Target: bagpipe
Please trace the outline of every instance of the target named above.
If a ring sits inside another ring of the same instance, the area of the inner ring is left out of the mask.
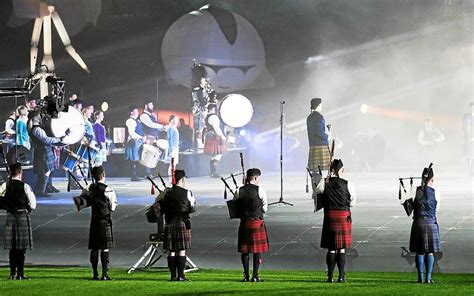
[[[318,165],[318,172],[315,174],[311,171],[309,167],[306,167],[307,172],[306,185],[306,193],[309,193],[308,175],[312,181],[313,187],[316,188],[321,181],[323,177],[323,173],[320,165]],[[326,182],[328,182],[331,172],[331,164],[334,156],[335,150],[335,141],[333,140],[330,145],[327,146],[329,153],[330,157],[327,175]],[[319,210],[323,208],[322,193],[318,193],[315,198],[313,198],[315,208],[314,209],[314,213],[318,212]],[[327,126],[329,133],[331,129],[330,123]]]
[[[160,195],[164,194],[169,188],[170,187],[167,187],[165,182],[163,178],[159,173],[157,176],[146,176],[147,180],[151,182],[151,195],[155,195],[155,188],[159,193],[157,199],[153,204],[149,206],[145,212],[145,214],[146,218],[149,223],[155,223],[159,222],[160,219],[162,219],[161,207],[160,203],[162,199],[160,199]],[[157,179],[155,178],[159,178],[164,189],[160,189],[160,187],[155,183],[154,179]]]
[[[421,185],[423,189],[427,186],[428,177],[430,174],[432,169],[433,163],[430,163],[427,173],[425,174],[421,177],[412,177],[414,176],[406,177],[401,177],[397,180],[399,180],[399,189],[398,198],[405,211],[408,217],[409,216],[410,216],[413,211],[414,207],[414,202],[412,198],[409,198],[405,199],[402,203],[402,189],[405,196],[407,193],[407,191],[404,183],[403,180],[409,180],[410,184],[410,189],[413,188],[414,182],[414,180],[421,180]]]
[[[239,188],[236,177],[240,175],[242,175],[242,185],[245,185],[245,171],[244,166],[243,153],[240,153],[241,172],[237,173],[231,173],[230,176],[226,177],[222,177],[220,178],[221,180],[224,184],[224,199],[227,199],[227,191],[228,191],[233,195],[235,194],[236,190],[240,189]],[[232,199],[226,202],[226,203],[229,213],[230,220],[231,219],[235,219],[240,218],[240,214],[238,208],[237,201]],[[227,180],[232,179],[232,181],[235,187],[234,191],[230,186],[227,181]]]
[[[82,194],[82,190],[83,192],[84,188],[74,175],[69,170],[68,172],[69,178],[67,191],[69,192],[70,190],[70,180],[72,179],[80,189],[81,190],[81,194],[77,196],[73,196],[73,201],[75,205],[78,212],[82,211],[81,210],[90,206],[88,199],[84,196]],[[86,186],[88,185],[86,179]]]

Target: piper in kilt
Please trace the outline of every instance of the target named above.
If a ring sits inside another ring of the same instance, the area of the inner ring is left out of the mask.
[[[261,253],[267,252],[269,248],[268,238],[265,224],[263,219],[263,215],[267,210],[268,206],[266,192],[259,184],[261,173],[260,169],[255,168],[247,170],[245,185],[236,190],[234,197],[237,203],[241,220],[238,235],[238,250],[241,254],[241,259],[244,271],[244,275],[243,282],[261,282],[258,272],[261,261]],[[253,253],[253,275],[251,280],[249,276],[249,253]]]
[[[441,252],[439,236],[439,227],[437,223],[437,213],[439,209],[440,201],[440,192],[433,187],[433,180],[434,174],[432,168],[424,168],[422,175],[422,185],[407,192],[406,199],[413,199],[413,220],[410,237],[410,252],[416,252],[416,265],[418,273],[418,283],[426,282],[427,283],[432,283],[432,273],[434,262],[434,253]],[[424,276],[426,270],[426,279]]]
[[[138,107],[134,106],[129,107],[130,116],[126,123],[128,134],[128,136],[125,153],[125,159],[131,161],[131,170],[132,172],[131,181],[139,181],[137,173],[137,164],[140,159],[141,155],[141,150],[145,139],[144,134],[143,126],[138,116],[139,114]]]
[[[208,114],[205,119],[204,147],[204,154],[211,155],[210,166],[210,178],[220,178],[220,176],[217,172],[217,167],[222,157],[222,155],[227,149],[226,137],[224,133],[224,126],[218,115],[216,113],[216,108],[217,108],[215,104],[208,104]]]
[[[328,249],[326,257],[326,261],[328,269],[328,274],[327,283],[333,282],[333,275],[334,269],[337,263],[339,273],[338,282],[345,282],[345,268],[346,254],[345,249],[351,247],[352,243],[352,221],[350,208],[354,206],[356,201],[356,194],[354,186],[351,181],[343,179],[344,171],[342,160],[335,158],[331,164],[331,176],[320,181],[316,190],[318,193],[322,193],[322,200],[324,211],[324,216],[320,247]]]
[[[98,265],[99,250],[101,250],[100,256],[102,267],[102,275],[101,280],[111,280],[108,274],[109,256],[109,249],[114,247],[114,243],[111,213],[116,210],[117,202],[116,194],[114,190],[105,184],[105,173],[102,166],[92,168],[92,175],[94,182],[83,190],[81,197],[85,199],[87,205],[91,207],[91,217],[89,237],[90,261],[92,265],[93,273],[93,280],[99,280]]]
[[[190,213],[196,212],[196,201],[191,191],[185,189],[186,179],[185,170],[176,170],[174,174],[176,183],[171,189],[167,190],[160,204],[161,210],[165,217],[164,242],[164,249],[168,250],[169,254],[168,258],[168,265],[171,276],[171,281],[187,281],[184,272],[186,261],[186,250],[191,247],[191,232]]]
[[[33,240],[29,213],[36,208],[36,198],[30,186],[22,181],[22,170],[20,162],[9,166],[10,172],[10,179],[0,187],[0,200],[1,208],[7,210],[5,233],[5,239],[4,248],[10,250],[9,254],[10,274],[9,279],[19,279],[17,280],[30,279],[24,276],[24,266],[26,249],[33,249]]]

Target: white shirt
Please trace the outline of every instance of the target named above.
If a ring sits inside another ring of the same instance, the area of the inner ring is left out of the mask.
[[[16,133],[15,128],[15,119],[14,119],[10,117],[5,121],[5,130],[8,134],[13,135]]]
[[[149,112],[145,110],[140,116],[140,121],[145,125],[150,128],[155,129],[161,130],[165,130],[165,126],[159,123],[156,123],[151,120],[151,116],[155,116]]]
[[[251,184],[258,186],[258,194],[260,198],[262,201],[263,208],[263,212],[266,213],[268,209],[267,195],[266,192],[263,187],[257,185],[251,182]],[[239,198],[240,193],[239,193],[241,188],[239,188],[235,191],[234,195],[233,200],[235,200]]]
[[[414,200],[416,196],[417,187],[415,186],[416,187],[412,187],[404,194],[404,198],[402,198],[401,203],[402,205],[406,200],[411,199],[414,201]],[[440,205],[441,198],[441,194],[439,190],[435,189],[433,186],[427,185],[435,190],[435,200],[437,201],[436,208],[436,213],[438,213]]]
[[[142,138],[142,136],[141,136],[135,132],[135,130],[137,125],[136,121],[136,117],[131,116],[129,117],[131,118],[127,119],[126,124],[128,131],[128,135],[129,139],[137,140]]]
[[[24,190],[28,200],[28,204],[29,206],[32,210],[36,209],[36,204],[37,206],[36,199],[35,194],[34,194],[32,189],[29,184],[25,183],[24,184]],[[0,197],[4,197],[6,190],[7,181],[0,186]],[[15,179],[18,180],[20,179]]]
[[[353,182],[346,180],[347,181],[347,185],[350,196],[350,207],[353,207],[356,203],[356,191]],[[323,177],[317,186],[315,190],[317,194],[321,194],[324,192],[325,184],[325,180]],[[344,180],[346,179],[340,178]]]
[[[109,202],[110,208],[112,212],[115,211],[116,208],[118,204],[116,195],[114,190],[108,186],[107,186],[104,193]],[[83,190],[81,195],[91,196],[89,191],[90,185],[87,185]],[[106,184],[98,180],[98,182],[104,184],[104,185]]]
[[[211,115],[208,119],[209,124],[213,127],[214,130],[220,137],[225,138],[225,136],[220,126],[220,120],[217,114],[213,114],[214,116]]]

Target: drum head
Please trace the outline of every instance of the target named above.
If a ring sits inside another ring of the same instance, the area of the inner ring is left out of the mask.
[[[247,98],[242,95],[238,94],[230,94],[225,96],[220,106],[219,112],[220,116],[225,124],[231,127],[238,128],[242,127],[249,123],[252,118],[253,112],[253,108],[251,102]]]
[[[83,138],[85,131],[85,122],[81,112],[73,107],[69,107],[67,112],[61,112],[58,114],[58,118],[51,118],[51,129],[53,136],[57,137],[61,137],[65,136],[63,140],[62,143],[66,145],[74,144],[78,142]],[[65,135],[68,128],[70,132],[66,137]]]
[[[156,144],[159,149],[164,150],[168,149],[168,141],[163,139],[159,139]]]

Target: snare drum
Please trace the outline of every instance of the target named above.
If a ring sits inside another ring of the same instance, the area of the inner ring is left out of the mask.
[[[75,171],[79,163],[88,163],[89,159],[89,154],[90,151],[91,161],[93,163],[99,151],[99,149],[92,145],[87,145],[83,143],[82,142],[76,151],[77,152],[70,152],[65,161],[63,168],[68,171]],[[89,147],[89,152],[88,151],[87,147]]]
[[[152,145],[148,144],[143,144],[142,149],[141,157],[139,161],[140,164],[148,168],[154,168],[157,166],[158,162],[160,159],[160,154],[161,154],[160,150],[156,147]]]
[[[83,116],[81,112],[73,107],[69,107],[67,112],[59,112],[58,118],[52,118],[49,122],[51,131],[54,137],[60,138],[64,137],[61,143],[64,145],[69,145],[74,144],[80,141],[83,137],[85,133],[85,121]],[[66,137],[66,131],[69,130],[69,133]]]

